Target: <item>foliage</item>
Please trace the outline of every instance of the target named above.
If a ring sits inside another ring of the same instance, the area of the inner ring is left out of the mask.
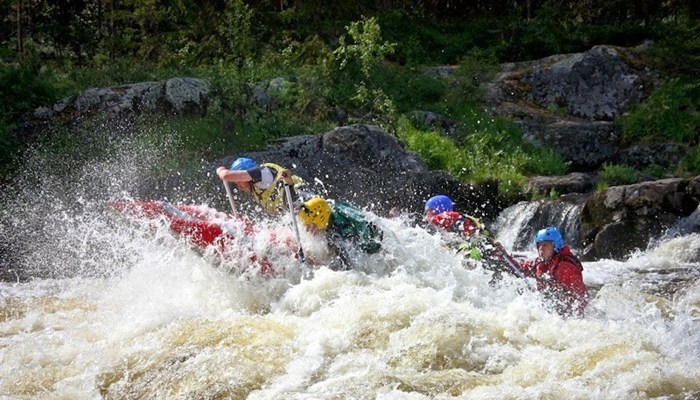
[[[381,88],[384,93],[395,103],[397,112],[406,112],[418,109],[429,110],[437,108],[435,104],[441,104],[448,89],[444,81],[432,78],[427,76],[419,70],[411,70],[390,64],[386,64],[379,68],[374,78],[375,85]]]
[[[667,169],[657,164],[651,164],[649,165],[643,169],[642,173],[643,175],[652,177],[654,179],[660,179],[666,176],[668,173]]]
[[[481,183],[496,180],[500,182],[499,189],[504,195],[523,190],[526,173],[559,174],[566,172],[566,166],[562,159],[551,150],[533,149],[531,145],[523,143],[521,133],[515,125],[499,119],[490,118],[486,115],[482,115],[481,126],[467,136],[463,143],[459,144],[452,139],[432,130],[423,130],[415,127],[403,116],[399,121],[397,135],[404,140],[409,148],[421,155],[430,169],[442,169],[460,178],[473,183]]]
[[[677,21],[660,23],[654,26],[654,33],[658,40],[658,45],[651,49],[650,65],[656,69],[663,71],[665,75],[669,75],[683,79],[692,79],[700,76],[700,19],[689,20],[682,18]]]
[[[0,96],[4,101],[0,103],[0,117],[4,120],[13,120],[22,114],[44,104],[49,104],[57,99],[57,91],[50,81],[35,68],[16,65],[11,65],[5,66],[0,64]]]
[[[0,64],[0,96],[3,100],[0,104],[0,178],[6,176],[14,167],[17,155],[21,148],[17,138],[12,136],[12,131],[15,127],[15,121],[23,114],[30,111],[39,106],[52,103],[57,99],[58,91],[49,79],[32,66],[6,65]]]
[[[350,67],[350,63],[361,72],[362,80],[355,85],[355,92],[351,99],[362,109],[369,112],[375,112],[380,116],[386,116],[382,121],[385,127],[392,128],[396,112],[395,106],[392,100],[385,94],[383,89],[372,83],[375,72],[386,56],[394,51],[395,44],[381,41],[381,30],[376,18],[372,17],[351,23],[346,29],[352,41],[347,44],[345,36],[340,37],[338,46],[332,53],[337,62],[339,71]]]
[[[186,160],[215,157],[234,151],[260,149],[269,140],[285,136],[320,132],[334,126],[336,109],[346,109],[349,121],[374,122],[392,131],[401,114],[417,110],[433,111],[453,123],[456,130],[450,137],[425,128],[415,128],[402,118],[397,133],[423,154],[431,167],[445,169],[471,182],[499,179],[501,191],[517,190],[528,174],[565,174],[567,166],[555,151],[523,143],[521,130],[511,122],[483,113],[484,85],[497,71],[501,62],[531,59],[553,54],[585,50],[596,44],[636,45],[643,39],[654,39],[653,66],[671,78],[621,120],[626,141],[676,141],[697,144],[699,112],[700,11],[691,0],[668,2],[634,2],[629,0],[572,2],[553,0],[517,2],[502,0],[431,2],[358,0],[349,2],[247,0],[158,2],[151,0],[85,0],[59,6],[51,2],[30,2],[31,7],[18,8],[17,0],[0,2],[0,58],[0,94],[4,97],[0,112],[0,168],[7,168],[19,148],[10,134],[20,114],[90,87],[101,87],[187,75],[207,78],[214,93],[208,115],[203,118],[142,116],[140,123],[146,135],[173,134],[180,138],[177,157]],[[681,161],[676,174],[700,173],[700,156],[696,151]],[[424,74],[428,67],[447,64],[456,66],[448,77],[435,79]],[[607,173],[616,180],[632,174],[607,165]],[[662,168],[650,168],[645,174],[663,176]],[[89,124],[73,133],[89,136]],[[52,143],[64,150],[65,138]]]
[[[700,122],[700,79],[684,80],[677,78],[672,78],[661,85],[641,104],[636,107],[627,115],[621,118],[623,130],[623,136],[626,142],[633,143],[641,141],[656,142],[672,141],[679,142],[689,142],[697,139]]]
[[[545,3],[534,12],[533,18],[525,20],[516,15],[512,15],[495,24],[499,29],[495,29],[496,38],[494,47],[500,61],[513,61],[542,58],[553,54],[570,53],[586,50],[597,44],[628,46],[636,45],[645,39],[651,37],[650,29],[639,24],[635,21],[628,21],[622,18],[616,24],[609,24],[599,23],[597,18],[582,18],[578,12],[569,3],[550,1]]]
[[[339,40],[339,45],[333,52],[339,61],[339,68],[342,69],[346,67],[349,62],[358,62],[361,70],[365,78],[369,78],[372,74],[373,70],[384,60],[387,54],[391,54],[394,50],[395,44],[385,42],[381,43],[381,30],[376,18],[370,18],[352,22],[346,29],[353,42],[347,43],[345,36],[341,36]]]
[[[213,93],[213,100],[209,108],[210,115],[221,120],[221,125],[226,132],[243,131],[252,136],[244,142],[258,149],[263,148],[266,140],[301,134],[310,134],[330,127],[327,119],[333,114],[325,99],[327,88],[319,70],[320,66],[311,66],[294,70],[260,66],[245,66],[240,69],[219,62],[216,66],[201,72],[208,77]],[[282,73],[291,74],[288,78],[277,75]],[[250,132],[259,132],[256,136]]]
[[[692,152],[681,160],[675,174],[679,176],[692,177],[696,176],[700,174],[700,147],[696,146]]]
[[[468,134],[464,143],[464,147],[469,155],[466,171],[471,171],[477,181],[486,181],[494,178],[501,182],[500,191],[506,193],[522,190],[525,182],[525,177],[531,174],[558,175],[565,173],[568,168],[561,157],[552,150],[535,146],[523,140],[522,131],[514,123],[502,118],[495,118],[487,114],[475,112],[472,120],[467,127]]]
[[[226,7],[224,11],[223,22],[217,29],[224,43],[224,47],[226,58],[236,60],[237,65],[241,65],[246,58],[250,57],[255,44],[251,28],[253,13],[251,9],[241,0],[235,0],[226,2]]]
[[[608,185],[611,186],[632,184],[639,182],[640,177],[640,173],[632,167],[626,165],[606,164],[605,163],[598,176]]]
[[[443,170],[461,175],[463,172],[460,167],[465,161],[464,152],[458,147],[454,141],[446,137],[440,135],[438,132],[422,130],[414,127],[406,118],[401,117],[398,124],[397,134],[406,144],[410,149],[417,152],[425,161],[428,168]]]

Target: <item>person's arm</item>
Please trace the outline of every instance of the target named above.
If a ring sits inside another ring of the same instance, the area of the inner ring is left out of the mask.
[[[295,189],[293,177],[292,172],[288,169],[284,169],[280,171],[280,179],[277,184],[277,190],[281,193],[282,197],[282,202],[287,209],[289,206],[287,198],[283,191],[285,190],[284,186],[288,186],[292,200],[291,201],[295,203],[299,196],[298,195]],[[293,203],[291,207],[295,207]]]
[[[253,180],[253,179],[247,170],[230,170],[224,166],[217,168],[216,172],[218,176],[222,181],[229,182],[249,182]]]
[[[343,271],[352,269],[352,263],[350,262],[350,258],[345,247],[340,243],[343,239],[341,236],[331,231],[327,231],[326,236],[327,242],[330,249],[335,256],[336,261],[331,263],[331,269]],[[333,266],[333,264],[340,264],[340,266]]]
[[[517,265],[520,269],[526,276],[531,277],[535,275],[535,271],[538,259],[533,259],[535,260],[526,260],[520,263],[516,263],[516,267]]]
[[[294,184],[293,176],[291,171],[288,169],[284,169],[280,171],[281,180],[287,185],[291,188],[293,188]]]

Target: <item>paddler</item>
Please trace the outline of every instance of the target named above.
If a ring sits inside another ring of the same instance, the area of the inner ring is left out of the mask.
[[[218,167],[216,172],[221,181],[234,183],[239,190],[251,193],[256,202],[270,215],[274,216],[288,210],[285,197],[284,184],[289,185],[293,198],[297,197],[296,191],[306,183],[299,177],[292,174],[290,170],[276,164],[267,162],[259,165],[251,158],[240,157],[231,162]]]
[[[447,195],[437,195],[428,199],[425,204],[424,211],[424,219],[428,222],[430,227],[434,227],[441,231],[454,233],[458,235],[459,244],[455,246],[460,252],[464,252],[468,257],[477,260],[481,260],[484,255],[484,250],[481,242],[483,237],[490,238],[492,237],[482,222],[472,216],[455,211],[453,202]]]
[[[306,230],[313,235],[324,234],[329,248],[335,257],[330,264],[331,268],[337,270],[345,270],[353,267],[349,251],[353,246],[368,254],[373,254],[379,252],[382,246],[383,233],[377,225],[367,220],[363,211],[356,206],[348,202],[328,200],[320,197],[314,197],[300,205],[297,214],[298,218],[306,226]]]
[[[589,298],[589,294],[582,275],[583,267],[581,262],[571,251],[568,245],[565,245],[562,235],[556,227],[550,226],[538,231],[535,238],[535,242],[538,252],[538,258],[522,262],[520,267],[526,276],[536,278],[538,290],[544,294],[548,301],[558,313],[564,316],[577,316],[582,317]]]

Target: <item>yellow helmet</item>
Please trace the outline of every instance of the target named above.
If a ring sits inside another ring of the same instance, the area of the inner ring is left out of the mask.
[[[330,221],[331,211],[331,207],[327,201],[319,197],[314,197],[304,203],[297,214],[301,221],[306,225],[312,224],[322,230],[326,229]]]

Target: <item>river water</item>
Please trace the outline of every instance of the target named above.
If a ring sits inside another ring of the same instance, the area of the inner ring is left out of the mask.
[[[700,235],[692,234],[666,239],[624,261],[602,260],[584,264],[584,280],[594,294],[584,319],[565,319],[550,311],[538,293],[532,292],[522,280],[508,277],[497,287],[489,286],[490,274],[478,265],[465,267],[461,257],[441,246],[440,238],[399,218],[375,220],[386,232],[382,253],[358,258],[355,270],[340,272],[315,266],[313,279],[300,280],[299,262],[269,240],[271,229],[281,238],[294,238],[289,220],[262,229],[249,243],[252,253],[268,255],[280,274],[273,278],[260,277],[255,271],[239,272],[249,261],[247,255],[221,260],[216,253],[196,251],[183,239],[172,236],[165,227],[128,222],[105,209],[103,200],[91,199],[83,187],[72,190],[70,207],[60,199],[66,187],[24,186],[4,196],[2,237],[11,238],[17,252],[10,267],[21,268],[35,278],[0,282],[0,398],[9,399],[453,399],[698,399],[700,394]],[[323,244],[304,234],[302,244],[310,257],[322,253]],[[518,226],[509,226],[497,232],[507,246]],[[531,255],[535,247],[520,251]]]

